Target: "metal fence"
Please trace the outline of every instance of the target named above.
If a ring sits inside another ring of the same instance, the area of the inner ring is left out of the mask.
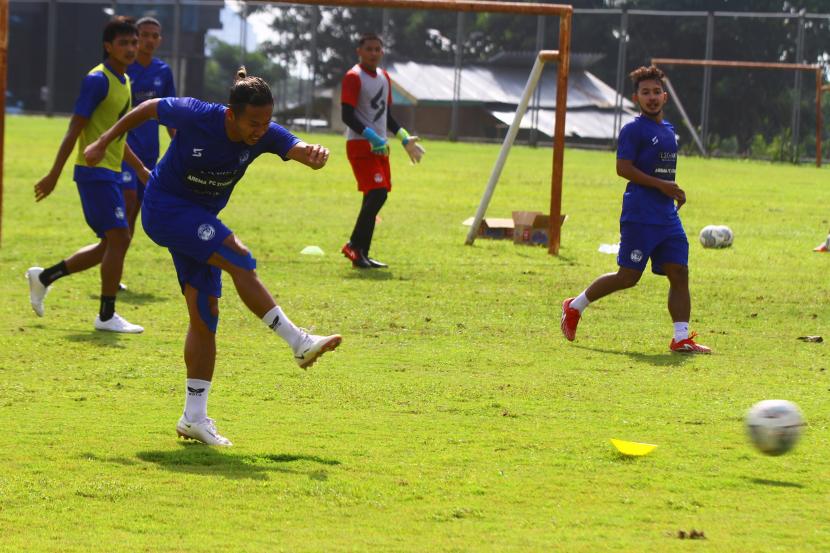
[[[173,67],[179,94],[220,101],[231,80],[230,63],[269,63],[280,119],[310,128],[336,126],[337,82],[326,71],[326,62],[337,47],[334,35],[351,31],[330,26],[327,8],[253,2],[202,0],[10,0],[7,110],[46,114],[71,112],[82,75],[101,58],[100,30],[111,15],[154,16],[163,23],[164,42],[157,54]],[[572,134],[573,141],[609,147],[626,115],[627,71],[656,57],[722,59],[724,51],[748,61],[772,61],[829,64],[827,37],[830,14],[792,13],[710,12],[604,9],[577,9],[574,16],[572,72],[584,70],[618,92],[609,103],[568,109],[595,110],[603,116],[613,114],[604,137],[591,139]],[[763,132],[767,155],[774,140],[788,140],[792,155],[811,156],[810,130],[816,123],[811,86],[804,86],[799,72],[768,74],[751,70],[737,78],[723,69],[667,68],[709,153],[716,155],[745,155]],[[508,125],[490,116],[499,110],[492,106],[476,106],[468,75],[486,65],[488,52],[479,49],[481,21],[472,14],[452,15],[435,20],[427,35],[415,38],[430,44],[429,55],[419,62],[449,69],[449,88],[441,97],[419,105],[419,119],[441,121],[434,134],[463,139],[498,140]],[[492,48],[490,54],[518,49],[533,51],[556,47],[558,23],[554,18],[493,13],[487,23],[488,29],[524,28],[524,37]],[[410,10],[352,9],[355,19],[389,36],[401,20],[423,16]],[[742,112],[740,95],[790,90],[786,105],[772,94],[763,114]],[[519,138],[534,143],[545,133],[540,120],[545,115],[541,93],[535,97],[529,126]],[[743,49],[734,45],[773,27],[782,38],[776,43]],[[669,116],[676,121],[683,144],[693,143],[687,130],[681,128],[679,115],[670,107]],[[515,58],[518,74],[527,75],[531,66]],[[729,125],[712,115],[719,110],[730,113]],[[305,48],[280,48],[288,38]],[[402,59],[392,42],[389,60]],[[765,158],[764,151],[757,147],[753,154]],[[654,40],[668,34],[674,41]],[[489,127],[472,124],[487,119]],[[406,97],[400,108],[407,114]],[[278,31],[271,26],[278,19]]]

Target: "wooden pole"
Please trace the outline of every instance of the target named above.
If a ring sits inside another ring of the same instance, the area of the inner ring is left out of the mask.
[[[652,58],[652,63],[656,65],[678,65],[708,67],[729,68],[749,68],[772,69],[793,70],[816,71],[817,65],[813,64],[766,62],[737,61],[725,60],[707,60],[664,58]]]
[[[476,12],[507,13],[530,15],[571,16],[573,12],[572,5],[554,4],[465,0],[248,0],[253,4],[270,4],[277,3],[311,5],[322,5],[356,7],[385,8]]]
[[[564,151],[564,139],[567,104],[567,91],[573,9],[572,5],[515,2],[504,2],[477,0],[249,0],[249,3],[283,3],[313,5],[333,5],[355,7],[391,8],[427,10],[460,11],[558,16],[560,20],[559,47],[559,60],[557,78],[557,92],[553,146],[553,166],[551,184],[551,207],[549,233],[550,237],[549,254],[558,255],[561,236],[561,203]]]
[[[555,113],[555,122],[553,147],[549,231],[549,254],[558,255],[560,247],[561,235],[561,223],[564,151],[565,145],[565,126],[567,107],[568,79],[569,71],[572,10],[560,16],[559,47],[558,51],[559,61],[557,68],[557,87]]]
[[[816,97],[815,101],[816,105],[816,167],[821,167],[822,161],[822,126],[823,128],[822,116],[823,70],[818,66],[815,73],[816,87]]]
[[[830,89],[827,85],[823,85],[823,75],[821,66],[816,64],[741,61],[723,60],[709,60],[662,58],[652,58],[651,62],[655,65],[675,65],[705,67],[734,68],[750,68],[780,70],[811,71],[816,73],[816,163],[817,167],[821,167],[822,145],[821,131],[822,123],[821,105],[822,99],[822,91]]]
[[[5,102],[7,86],[7,65],[8,41],[9,0],[0,0],[0,244],[2,237],[2,215],[3,193],[4,153],[5,119]]]

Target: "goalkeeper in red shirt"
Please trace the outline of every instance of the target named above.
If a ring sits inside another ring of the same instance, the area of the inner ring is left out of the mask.
[[[358,190],[363,193],[362,205],[349,242],[342,247],[342,253],[352,261],[354,267],[363,269],[386,268],[386,264],[369,257],[369,253],[377,215],[384,204],[391,189],[391,176],[387,138],[387,130],[399,138],[413,163],[419,163],[425,151],[418,143],[419,138],[411,135],[396,122],[388,110],[392,102],[391,81],[387,72],[379,67],[383,54],[383,41],[375,34],[364,34],[359,39],[357,51],[359,62],[347,72],[343,80],[341,97],[342,119],[348,128],[347,155],[357,181]]]

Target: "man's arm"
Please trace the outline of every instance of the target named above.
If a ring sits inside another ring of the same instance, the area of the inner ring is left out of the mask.
[[[401,129],[401,125],[396,121],[392,115],[391,110],[387,109],[387,129],[392,132],[393,135],[397,135],[398,131]]]
[[[144,102],[129,112],[116,122],[112,127],[107,130],[95,141],[86,147],[84,154],[85,159],[90,166],[97,165],[104,157],[107,146],[116,138],[133,129],[150,119],[158,119],[158,113],[157,107],[160,99],[152,99]]]
[[[79,136],[87,124],[89,120],[88,118],[75,114],[70,120],[68,129],[60,145],[55,159],[53,165],[48,174],[35,184],[34,188],[36,200],[38,202],[47,197],[54,189],[64,166],[68,158],[72,152]]]
[[[329,150],[320,144],[307,144],[300,141],[289,150],[286,156],[287,158],[301,163],[315,170],[317,170],[325,166],[329,157]]]
[[[366,126],[359,121],[356,115],[354,106],[344,102],[341,105],[341,117],[343,122],[357,134],[361,135],[366,127]]]
[[[139,158],[135,154],[129,146],[125,142],[124,149],[124,160],[136,173],[139,180],[142,184],[146,184],[150,174],[149,170],[145,167]]]
[[[678,205],[678,210],[686,201],[685,193],[674,181],[668,181],[646,174],[635,166],[632,160],[621,159],[617,159],[616,168],[618,176],[622,177],[636,184],[657,189],[662,193],[676,201]]]

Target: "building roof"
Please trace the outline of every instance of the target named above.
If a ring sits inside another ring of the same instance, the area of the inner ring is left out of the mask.
[[[568,110],[565,126],[565,136],[570,137],[595,140],[606,140],[614,138],[613,133],[614,115],[613,111],[601,111],[592,109],[578,111]],[[539,109],[535,128],[542,134],[552,137],[554,133],[555,110]],[[491,115],[506,125],[510,126],[515,116],[515,110],[504,111],[488,110]],[[534,128],[532,110],[528,110],[520,124],[520,129],[530,129]],[[635,115],[629,111],[623,110],[621,126],[634,120]]]
[[[531,73],[527,67],[521,67],[483,64],[464,66],[461,71],[460,103],[467,105],[494,105],[517,106]],[[386,68],[392,79],[396,94],[394,99],[404,105],[410,104],[439,105],[453,103],[454,66],[404,61],[393,61]],[[598,109],[614,109],[616,91],[585,69],[572,70],[569,75],[568,92],[568,108],[573,109],[593,108]],[[541,91],[539,106],[544,109],[554,109],[556,104],[556,71],[554,63],[544,69],[539,87]],[[628,100],[623,99],[624,107],[630,109],[635,106]]]

